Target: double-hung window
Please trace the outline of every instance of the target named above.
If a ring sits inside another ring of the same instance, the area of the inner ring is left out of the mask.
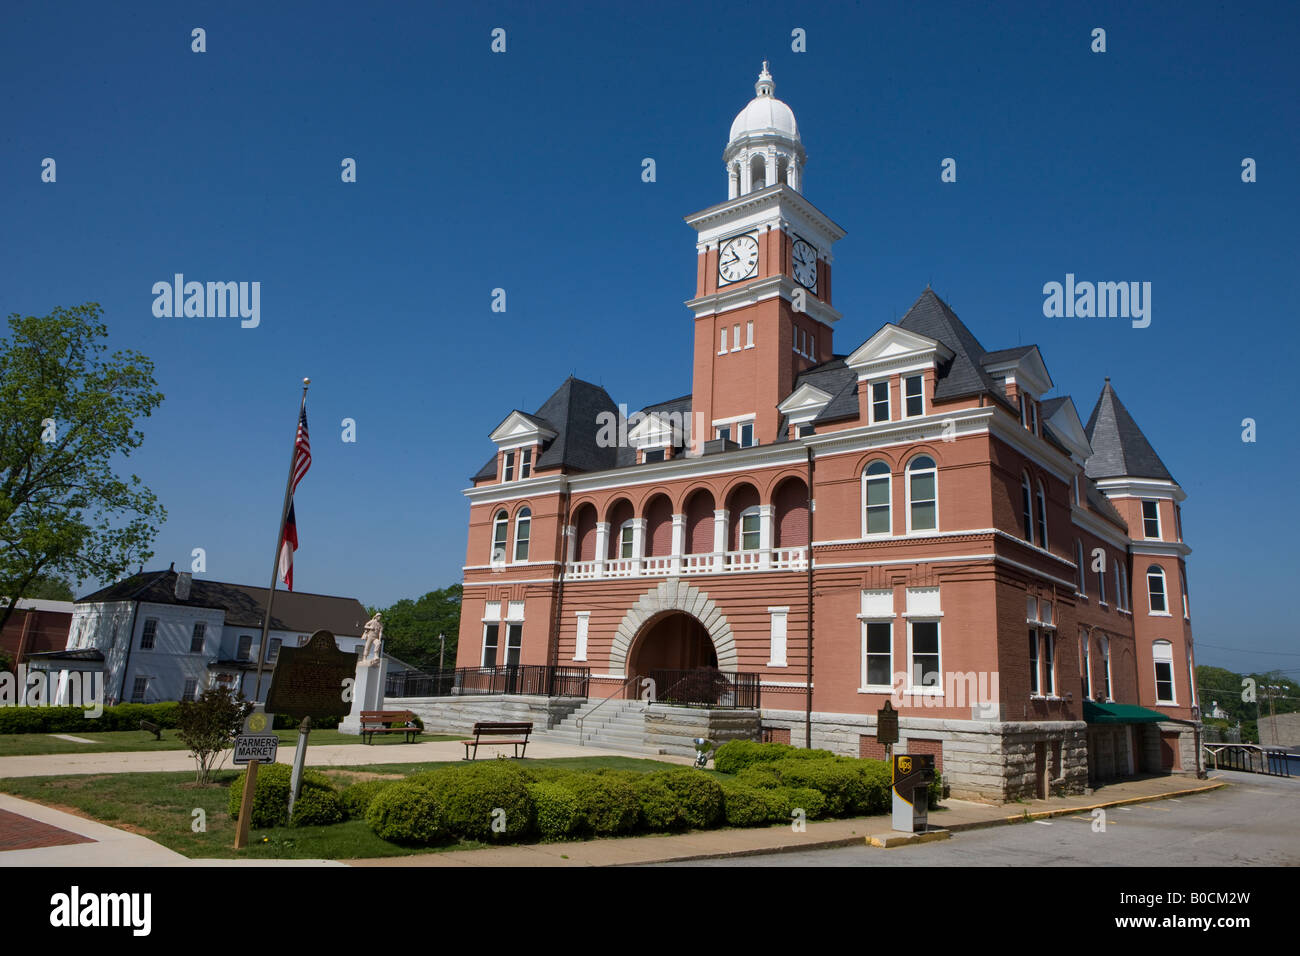
[[[190,650],[190,654],[202,654],[204,649],[206,626],[205,622],[200,621],[194,623],[192,634]]]
[[[491,564],[505,564],[507,555],[508,523],[508,516],[506,510],[501,510],[495,515],[493,525],[493,536],[491,558]]]
[[[924,414],[923,388],[924,379],[921,374],[904,378],[905,394],[905,417],[916,417]]]
[[[739,549],[744,551],[759,550],[761,539],[760,529],[761,525],[759,507],[751,507],[741,513],[739,525]]]
[[[1159,508],[1159,502],[1154,500],[1143,500],[1142,505],[1144,536],[1147,539],[1161,539]]]
[[[525,448],[520,451],[520,471],[519,476],[521,480],[531,478],[532,464],[532,448]]]
[[[894,595],[892,589],[863,590],[861,597],[862,612],[859,616],[861,624],[861,686],[863,690],[893,688],[893,661],[892,657],[893,641]]]
[[[157,619],[147,618],[144,623],[140,645],[141,650],[154,648],[158,623]]]
[[[1176,702],[1173,671],[1172,646],[1169,641],[1155,641],[1152,650],[1154,663],[1155,677],[1156,701],[1160,703],[1172,704]]]
[[[529,552],[531,517],[531,510],[525,506],[519,513],[516,520],[514,562],[527,562]]]
[[[890,421],[890,406],[889,383],[886,379],[885,381],[871,382],[869,387],[870,395],[871,420],[872,424]]]
[[[909,531],[937,530],[937,468],[933,459],[925,455],[920,455],[912,459],[907,468],[908,506],[908,517]]]
[[[1166,590],[1166,584],[1164,570],[1157,565],[1150,565],[1147,571],[1147,578],[1149,597],[1149,609],[1151,614],[1165,615],[1169,614]]]
[[[868,465],[864,473],[864,536],[888,535],[892,532],[891,511],[891,474],[890,467],[886,462],[877,460]]]
[[[504,453],[503,478],[503,482],[509,482],[514,480],[515,454],[512,450]]]

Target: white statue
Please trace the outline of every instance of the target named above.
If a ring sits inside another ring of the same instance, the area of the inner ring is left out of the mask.
[[[377,612],[366,624],[363,632],[364,640],[361,664],[368,666],[377,666],[380,661],[383,632],[383,625],[381,621],[381,614]]]

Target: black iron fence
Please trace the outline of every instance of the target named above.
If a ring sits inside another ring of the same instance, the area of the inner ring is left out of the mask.
[[[1227,769],[1288,777],[1292,775],[1293,766],[1300,766],[1300,758],[1281,750],[1270,750],[1256,745],[1240,744],[1207,744],[1205,748],[1207,763],[1211,769]]]
[[[758,674],[725,672],[710,667],[689,670],[669,669],[650,669],[648,676],[653,682],[653,700],[659,703],[701,707],[741,709],[755,709],[760,706],[761,690]]]
[[[460,668],[429,673],[407,672],[388,674],[384,695],[394,697],[432,697],[486,695],[533,695],[555,697],[587,697],[590,675],[589,668],[537,665],[501,665],[492,667]]]

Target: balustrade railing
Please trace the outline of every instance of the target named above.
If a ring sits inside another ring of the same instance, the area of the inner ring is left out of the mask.
[[[807,569],[808,551],[806,547],[780,548],[686,554],[675,556],[666,555],[569,562],[565,572],[567,580],[586,580],[642,576],[657,577],[679,574],[747,573],[770,570],[781,571],[798,571]]]

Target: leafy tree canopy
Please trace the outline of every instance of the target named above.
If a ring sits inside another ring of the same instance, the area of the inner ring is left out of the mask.
[[[12,613],[13,599],[29,596],[31,587],[44,579],[111,580],[153,556],[150,546],[167,513],[137,475],[119,475],[116,470],[144,440],[136,422],[150,415],[164,399],[157,390],[151,360],[136,351],[118,351],[105,356],[107,332],[98,303],[88,303],[41,317],[9,315],[9,337],[0,340],[0,550],[0,595],[10,599],[8,607],[0,608],[0,628]]]
[[[439,663],[439,634],[445,635],[445,668],[455,667],[462,594],[462,585],[456,584],[439,590],[432,591],[417,599],[402,599],[390,607],[381,609],[386,652],[423,671],[437,670]],[[370,608],[372,615],[376,609]]]

